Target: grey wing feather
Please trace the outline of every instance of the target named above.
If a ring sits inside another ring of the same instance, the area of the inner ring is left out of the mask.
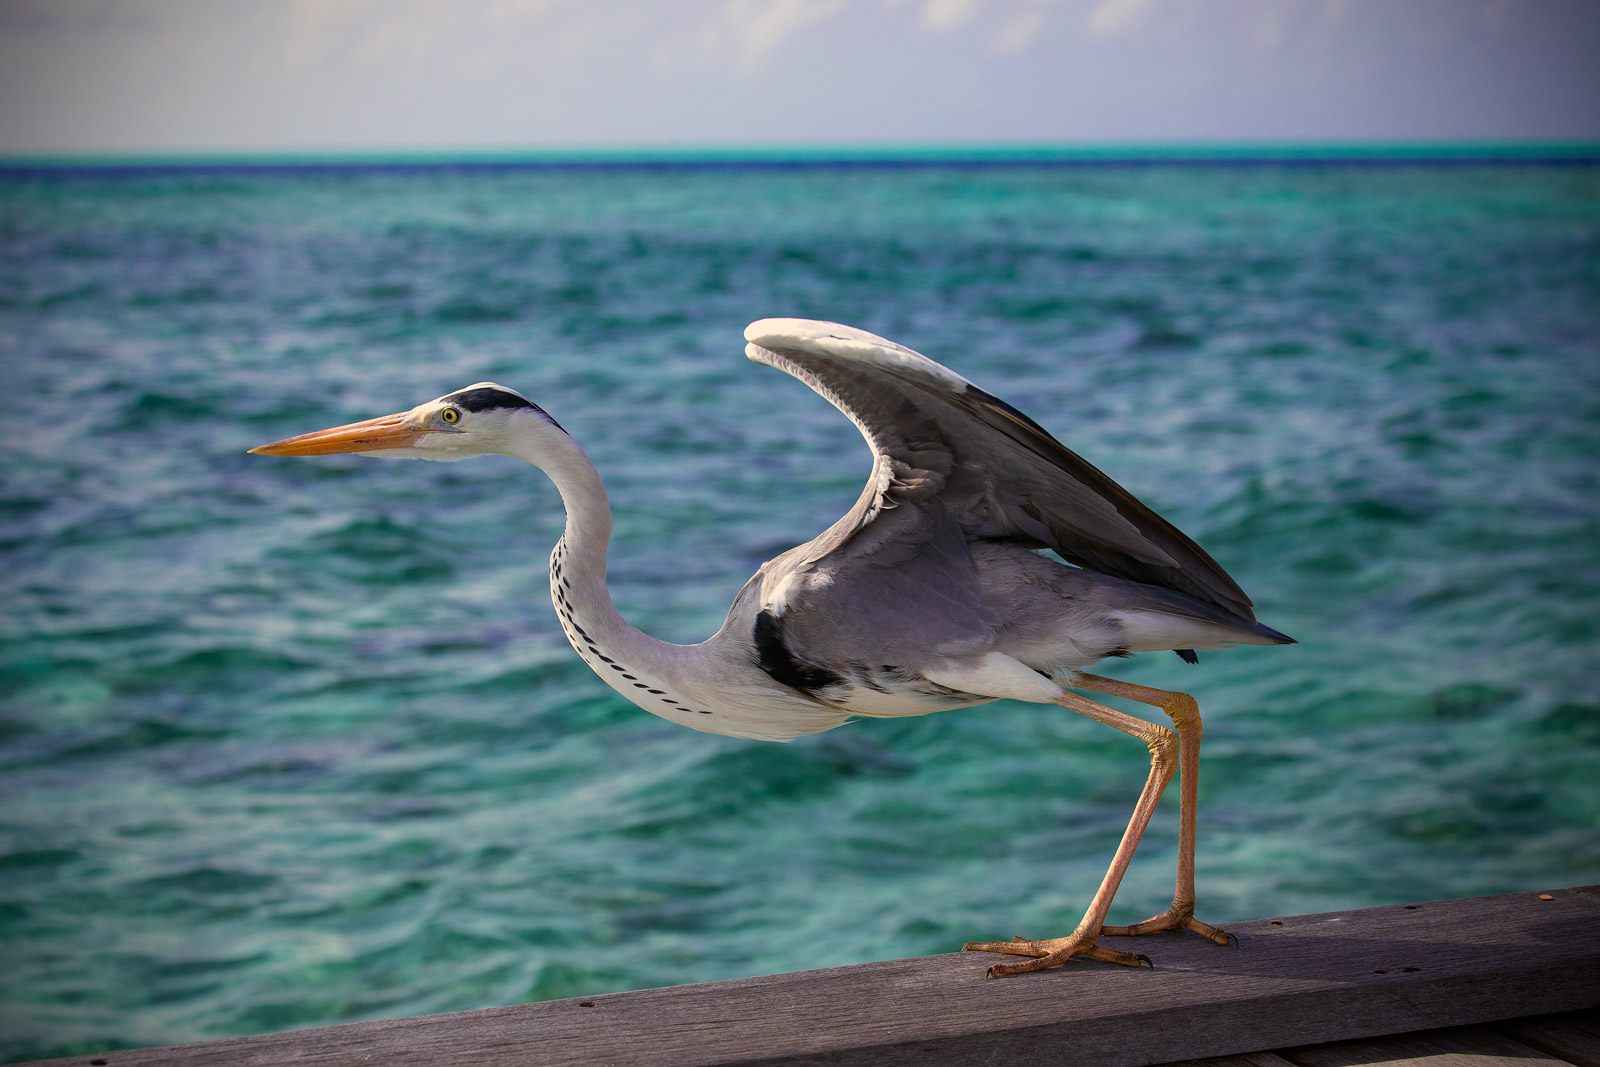
[[[810,544],[779,557],[763,568],[763,591],[778,591],[764,607],[783,616],[783,639],[791,654],[809,664],[862,677],[943,657],[964,657],[984,651],[1004,621],[984,600],[978,570],[961,529],[937,501],[904,504],[885,510],[843,550],[806,563]],[[801,604],[805,610],[787,610]]]
[[[1062,445],[1027,416],[929,358],[864,331],[828,322],[767,318],[746,329],[747,356],[798,377],[849,417],[865,436],[874,454],[873,473],[863,494],[849,513],[819,538],[781,559],[802,571],[849,545],[852,553],[869,547],[873,525],[888,509],[936,503],[970,537],[1017,540],[1056,551],[1062,558],[1096,572],[1177,591],[1254,622],[1250,598],[1203,549],[1091,464]]]

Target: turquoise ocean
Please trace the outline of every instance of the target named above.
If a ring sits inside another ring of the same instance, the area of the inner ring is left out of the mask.
[[[523,389],[586,445],[614,496],[611,586],[624,615],[666,640],[701,640],[760,561],[821,531],[854,501],[870,464],[855,428],[797,381],[743,359],[741,329],[759,316],[832,318],[880,333],[940,360],[1023,410],[1201,542],[1299,645],[1109,662],[1108,674],[1196,693],[1204,714],[1198,877],[1201,919],[1232,920],[1600,881],[1600,166],[1578,163],[1171,164],[768,165],[12,170],[0,177],[0,456],[0,1058],[20,1059],[949,952],[966,940],[1067,933],[1101,876],[1146,773],[1142,745],[1062,710],[1004,703],[917,719],[861,722],[782,746],[682,730],[623,703],[568,648],[549,608],[545,560],[563,525],[558,499],[538,470],[498,457],[451,465],[246,456],[256,443],[405,408],[484,378]],[[1170,900],[1177,818],[1168,796],[1117,900],[1113,921],[1142,919]]]

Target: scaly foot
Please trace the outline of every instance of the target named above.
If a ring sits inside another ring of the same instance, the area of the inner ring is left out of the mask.
[[[1183,907],[1175,902],[1167,911],[1144,921],[1128,926],[1102,926],[1101,934],[1111,936],[1134,936],[1170,930],[1191,930],[1219,944],[1225,945],[1237,939],[1224,931],[1193,918],[1193,906]]]
[[[1097,947],[1095,938],[1074,934],[1067,937],[1035,941],[1019,937],[1007,942],[967,943],[962,951],[983,951],[1036,957],[1023,963],[1011,964],[997,964],[989,968],[985,977],[1031,972],[1054,968],[1066,963],[1074,954],[1126,966],[1138,967],[1147,958],[1116,950]]]

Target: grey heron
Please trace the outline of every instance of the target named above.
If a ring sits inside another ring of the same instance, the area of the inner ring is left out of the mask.
[[[1029,957],[989,968],[990,976],[1053,968],[1077,955],[1138,967],[1140,957],[1098,944],[1098,938],[1185,929],[1226,944],[1227,934],[1195,918],[1194,862],[1196,790],[1202,723],[1193,697],[1084,673],[1101,658],[1170,649],[1193,663],[1196,650],[1292,643],[1292,639],[1255,621],[1250,600],[1221,567],[1189,538],[1014,408],[928,357],[859,329],[812,320],[764,319],[746,329],[747,355],[802,380],[846,415],[864,435],[874,460],[866,488],[849,512],[818,537],[765,563],[740,590],[719,632],[697,645],[676,645],[649,637],[622,619],[606,588],[606,557],[613,519],[601,477],[578,443],[533,401],[503,385],[481,382],[396,414],[294,437],[250,450],[269,455],[348,453],[444,460],[503,453],[545,470],[561,496],[567,524],[548,562],[555,614],[576,652],[605,682],[644,710],[691,728],[734,737],[779,741],[830,729],[855,716],[912,716],[1008,699],[1059,705],[1131,735],[1150,749],[1149,776],[1102,882],[1076,929],[1064,937],[966,944],[972,950]],[[1130,926],[1104,926],[1109,907],[1162,792],[1176,771],[1180,780],[1179,852],[1174,902],[1160,914]],[[1165,712],[1172,728],[1111,709],[1070,689],[1126,698]]]

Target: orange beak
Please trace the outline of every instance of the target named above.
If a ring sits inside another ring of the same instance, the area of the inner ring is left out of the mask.
[[[256,447],[247,451],[254,454],[298,456],[375,451],[409,447],[422,435],[436,431],[416,427],[407,421],[410,413],[399,413],[349,424],[297,436]]]

